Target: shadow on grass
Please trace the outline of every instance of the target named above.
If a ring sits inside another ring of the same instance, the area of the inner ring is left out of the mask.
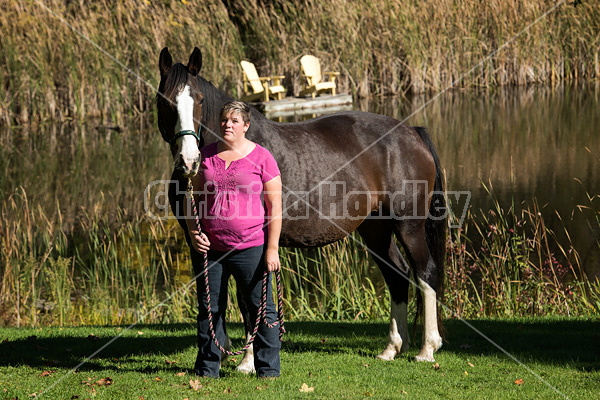
[[[102,347],[106,346],[94,357],[78,368],[82,371],[114,369],[145,372],[166,371],[181,371],[182,365],[169,364],[168,359],[177,357],[185,352],[191,352],[195,358],[195,327],[189,324],[135,326],[135,330],[145,331],[144,335],[123,335],[109,344],[118,334],[115,327],[97,328],[97,337],[89,337],[81,332],[92,332],[93,328],[47,328],[36,331],[35,337],[24,333],[21,337],[11,340],[0,338],[0,366],[18,366],[23,365],[42,368],[73,368]],[[586,371],[600,370],[600,319],[591,320],[533,320],[529,321],[471,320],[467,322],[514,357],[525,363],[536,362],[555,364],[567,364],[574,368]],[[374,357],[385,347],[387,340],[387,323],[298,322],[288,322],[285,327],[289,333],[284,336],[283,351],[291,354],[306,352],[354,354],[367,357]],[[444,322],[448,333],[447,340],[439,354],[450,352],[466,358],[481,355],[495,355],[502,359],[507,357],[503,352],[462,321],[448,320]],[[242,346],[242,325],[231,323],[227,325],[234,339],[234,349]],[[407,355],[396,361],[412,360],[420,343],[420,329],[417,329],[417,340]],[[18,328],[12,334],[18,337]]]
[[[574,368],[586,371],[595,371],[600,369],[600,318],[596,317],[591,319],[534,319],[518,321],[486,320],[470,320],[466,322],[481,333],[479,333],[463,322],[458,320],[451,320],[444,322],[449,333],[448,342],[444,344],[443,351],[467,355],[497,355],[502,358],[507,357],[501,350],[481,335],[483,334],[501,348],[523,363],[536,362],[550,364],[569,365]]]

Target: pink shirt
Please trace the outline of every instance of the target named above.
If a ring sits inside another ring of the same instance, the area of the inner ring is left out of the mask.
[[[239,250],[261,245],[265,243],[267,234],[265,209],[262,198],[263,184],[280,175],[280,171],[274,158],[269,151],[257,144],[255,148],[246,157],[233,161],[226,170],[226,162],[217,155],[217,142],[201,148],[202,161],[198,175],[201,186],[194,189],[201,191],[200,213],[202,229],[207,236],[211,243],[211,248],[218,251]]]

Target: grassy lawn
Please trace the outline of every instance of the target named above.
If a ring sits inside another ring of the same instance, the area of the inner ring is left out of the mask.
[[[461,321],[447,320],[448,340],[436,355],[436,364],[412,361],[417,352],[416,346],[393,362],[383,362],[374,358],[386,343],[387,323],[289,322],[282,351],[282,375],[278,380],[265,381],[235,372],[236,361],[224,362],[219,380],[196,380],[191,371],[196,354],[194,326],[185,324],[124,327],[26,328],[0,328],[0,398],[96,399],[143,399],[248,398],[301,399],[310,398],[354,399],[367,397],[380,398],[481,398],[550,399],[554,398],[593,399],[600,393],[600,317],[584,319],[546,318],[542,319],[470,320],[470,324],[519,361],[517,362]],[[241,338],[241,324],[229,324],[233,338]]]

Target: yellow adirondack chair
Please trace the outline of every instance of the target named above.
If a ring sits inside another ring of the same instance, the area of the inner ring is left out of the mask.
[[[241,99],[245,101],[254,101],[260,99],[265,102],[268,102],[270,97],[273,97],[279,100],[284,98],[286,90],[280,83],[281,80],[285,78],[285,76],[277,76],[259,77],[259,76],[253,63],[246,61],[241,61],[241,65],[244,73],[244,90],[245,94]],[[271,80],[274,84],[270,84]]]
[[[336,95],[336,85],[335,81],[337,76],[339,76],[339,72],[325,72],[322,74],[328,76],[327,80],[323,81],[319,59],[311,55],[304,55],[300,60],[302,68],[302,74],[306,79],[306,87],[300,92],[300,96],[304,96],[310,93],[314,99],[316,95],[317,95],[330,90],[332,95]]]

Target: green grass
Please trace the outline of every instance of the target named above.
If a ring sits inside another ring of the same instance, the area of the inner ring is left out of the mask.
[[[43,398],[153,399],[215,398],[270,398],[283,399],[306,398],[471,398],[529,398],[550,399],[555,398],[588,399],[594,397],[600,386],[599,358],[600,336],[600,318],[483,319],[467,321],[522,363],[516,362],[464,323],[457,320],[447,321],[448,340],[436,355],[437,370],[432,363],[419,363],[412,361],[417,351],[416,346],[391,363],[374,359],[386,342],[387,325],[383,323],[311,322],[288,322],[282,350],[282,375],[278,380],[264,381],[235,372],[236,361],[224,362],[219,380],[202,380],[198,392],[190,387],[190,380],[196,380],[191,371],[196,354],[195,329],[192,324],[135,326],[130,329],[124,326],[61,328],[0,328],[0,392],[3,398],[32,398],[34,393]],[[230,324],[230,330],[238,345],[242,334],[240,324]],[[304,383],[315,391],[307,393],[299,391]],[[100,380],[110,378],[111,385],[101,385]],[[82,363],[98,349],[103,349],[94,357]],[[87,338],[93,334],[98,340]]]

